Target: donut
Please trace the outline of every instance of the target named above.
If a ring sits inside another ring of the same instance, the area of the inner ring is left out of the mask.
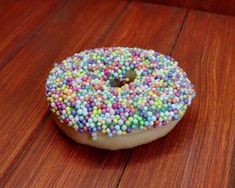
[[[172,130],[183,116],[187,108],[191,103],[196,94],[193,85],[187,77],[186,73],[178,66],[178,62],[169,56],[165,56],[158,52],[139,48],[117,47],[112,47],[108,48],[97,48],[83,51],[65,59],[59,64],[55,63],[53,68],[50,72],[46,82],[46,95],[49,106],[55,120],[59,128],[67,135],[75,141],[79,143],[110,150],[114,150],[130,148],[147,143],[164,136]]]

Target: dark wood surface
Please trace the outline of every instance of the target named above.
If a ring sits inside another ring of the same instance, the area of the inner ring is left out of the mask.
[[[66,1],[64,0],[48,0],[47,3],[41,1],[27,0],[29,1],[22,0],[18,1],[6,1],[6,3],[1,2],[3,9],[0,9],[0,23],[1,27],[0,32],[0,70],[6,64],[13,59],[15,54],[23,48],[31,38],[33,38],[36,33],[40,31],[44,24],[50,19],[52,15],[56,12],[63,6]]]
[[[192,9],[200,10],[217,13],[231,15],[235,16],[235,0],[138,0],[141,1],[160,4],[171,6],[175,6],[187,8]]]
[[[0,156],[0,187],[150,187],[235,187],[235,105],[234,98],[235,88],[234,67],[235,51],[235,18],[231,16],[226,16],[172,7],[134,1],[109,1],[83,0],[38,2],[18,1],[1,1],[0,16],[1,27],[0,32],[0,94]],[[197,96],[181,121],[174,130],[165,137],[149,144],[132,149],[112,152],[93,148],[75,143],[66,137],[56,126],[49,113],[44,94],[45,81],[54,62],[59,62],[66,57],[82,50],[102,46],[133,46],[155,50],[165,54],[171,55],[180,62],[180,66],[187,72],[190,79],[195,85]],[[14,11],[17,16],[13,18]]]

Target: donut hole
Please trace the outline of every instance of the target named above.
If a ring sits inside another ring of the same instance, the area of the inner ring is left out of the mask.
[[[136,75],[137,75],[135,70],[131,70],[127,71],[124,79],[121,79],[123,80],[116,78],[118,79],[110,80],[110,85],[113,87],[121,87],[126,84],[128,84],[134,81],[136,77]]]

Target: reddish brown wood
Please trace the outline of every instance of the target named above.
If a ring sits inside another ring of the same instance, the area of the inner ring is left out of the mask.
[[[138,47],[148,49],[153,49],[160,52],[164,54],[170,54],[171,51],[178,33],[184,20],[186,13],[186,9],[172,9],[172,7],[162,6],[155,6],[150,4],[140,3],[132,3],[132,7],[133,7],[131,11],[127,11],[116,27],[105,39],[104,46],[121,46]]]
[[[44,187],[51,186],[82,187],[116,187],[118,183],[127,162],[131,150],[126,150],[113,152],[96,149],[76,144],[62,134],[57,128],[54,122],[50,119],[45,125],[39,135],[25,153],[20,161],[12,171],[6,186],[13,187],[17,185],[30,186],[40,186]],[[103,35],[105,40],[101,39],[97,40],[96,46],[109,46],[114,45],[127,46],[137,46],[159,50],[165,53],[170,53],[184,18],[186,11],[182,9],[159,6],[146,5],[141,3],[132,3],[125,12],[124,14],[119,16],[120,20],[115,19],[118,25],[113,24]],[[76,42],[82,40],[75,31],[73,37],[74,45],[82,46]],[[91,45],[86,40],[83,47],[87,48]],[[63,55],[71,53],[66,47],[68,51],[59,56],[64,59]],[[96,21],[93,20],[93,24],[100,24]],[[89,30],[93,28],[89,28],[88,32],[95,33]],[[55,32],[59,29],[55,27]],[[46,72],[43,77],[46,78]],[[49,39],[48,43],[52,42]],[[69,48],[73,51],[72,47]],[[68,33],[70,36],[72,33]]]
[[[215,15],[207,13],[193,11],[189,13],[175,48],[172,55],[180,62],[180,66],[187,72],[189,77],[195,85],[197,94],[196,99],[187,111],[184,118],[172,132],[164,138],[147,145],[136,148],[132,154],[128,165],[121,180],[120,187],[206,187],[234,187],[234,169],[233,165],[235,160],[234,155],[235,132],[234,115],[234,107],[235,79],[234,74],[235,68],[234,64],[235,54],[235,18],[227,16]]]
[[[52,186],[57,187],[61,186],[68,187],[76,187],[80,185],[83,187],[114,187],[116,184],[123,170],[129,151],[108,152],[108,151],[97,149],[86,146],[79,145],[66,137],[55,125],[54,121],[51,120],[46,123],[45,129],[41,132],[37,139],[25,156],[16,173],[12,172],[13,177],[7,183],[6,187],[10,187],[20,185],[28,187],[35,186],[44,187],[48,187]],[[24,169],[25,173],[21,174],[18,173]]]
[[[233,144],[233,149],[232,153],[233,152],[232,154],[231,165],[229,173],[230,173],[230,178],[229,183],[230,187],[234,187],[235,183],[235,144]],[[233,97],[233,107],[231,115],[232,119],[231,117],[231,126],[234,126],[235,124],[235,97]]]
[[[200,0],[202,1],[194,0],[139,0],[142,1],[154,3],[168,5],[173,6],[177,6],[192,9],[197,9],[212,12],[223,14],[233,15],[234,17],[235,13],[235,0]]]
[[[46,1],[19,0],[21,1],[15,1],[10,3],[6,3],[3,10],[0,13],[0,23],[1,27],[0,32],[0,69],[6,65],[25,44],[33,37],[55,12],[59,10],[65,3],[65,0],[57,0],[59,1],[52,0]]]
[[[85,47],[95,46],[95,42],[97,41],[113,22],[114,18],[122,12],[126,5],[126,1],[98,2],[94,0],[88,2],[85,0],[78,1],[74,0],[64,6],[61,10],[56,13],[39,33],[28,43],[26,47],[19,52],[12,61],[7,64],[0,72],[0,105],[0,125],[1,129],[0,136],[1,155],[0,162],[0,176],[4,178],[8,176],[10,171],[14,169],[14,164],[32,141],[34,137],[40,130],[42,121],[47,113],[48,108],[45,100],[44,89],[45,81],[53,63],[63,59],[67,56],[71,55]]]
[[[29,3],[32,3],[31,6],[24,1],[23,0],[15,2],[12,0],[3,0],[1,1],[0,2],[0,21],[1,27],[0,34],[1,38],[3,35],[8,35],[22,20],[23,19],[29,15],[35,7],[35,3],[29,1]]]
[[[26,19],[35,19],[35,17],[29,18],[32,16],[37,12],[44,11],[51,7],[51,9],[47,14],[51,11],[53,6],[57,5],[56,3],[52,1],[48,1],[48,3],[45,3],[37,1],[27,0],[29,1],[24,0],[14,1],[13,0],[7,1],[6,0],[0,2],[0,8],[1,6],[0,13],[0,22],[1,26],[0,35],[0,41],[2,42],[3,39],[11,33],[13,32],[17,33],[17,28],[21,26]],[[40,16],[44,16],[46,15],[42,15]]]

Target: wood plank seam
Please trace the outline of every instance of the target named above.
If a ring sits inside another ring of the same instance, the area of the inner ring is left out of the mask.
[[[119,188],[120,187],[120,183],[121,181],[127,166],[129,163],[131,157],[134,149],[131,149],[130,153],[129,154],[126,162],[123,169],[119,179],[117,183],[117,184],[116,188]]]
[[[177,34],[176,39],[171,50],[170,55],[171,56],[174,50],[179,38],[181,31],[182,31],[185,24],[186,18],[187,18],[189,13],[189,8],[188,10],[187,8],[186,13],[183,20],[182,24]]]
[[[187,9],[184,17],[183,18],[182,23],[178,32],[175,39],[171,49],[170,54],[171,55],[174,50],[175,47],[181,32],[185,24],[186,19],[187,20],[189,12],[189,10]],[[133,149],[131,149],[130,153],[129,153],[127,161],[122,172],[119,180],[117,184],[116,188],[119,188],[120,186],[120,184],[122,180],[122,178],[130,160],[132,156],[132,154],[135,149],[134,147]]]
[[[21,149],[22,151],[19,152],[18,155],[15,156],[15,158],[9,166],[8,168],[0,178],[0,187],[3,187],[7,182],[11,176],[12,172],[24,158],[27,153],[28,150],[30,149],[34,142],[49,120],[52,118],[48,108],[47,114],[46,112],[45,116],[42,119],[42,120],[37,127],[33,132],[31,136],[27,139],[24,145]],[[113,20],[110,25],[106,30],[97,41],[96,43],[97,45],[100,44],[104,41],[104,39],[112,30],[112,29],[118,22],[120,20],[127,9],[130,3],[130,1],[128,0],[126,4],[123,8],[113,19]],[[54,12],[54,14],[50,16],[40,28],[40,30],[39,30],[33,34],[33,35],[17,53],[18,53],[26,46],[28,42],[34,38],[50,20],[51,18],[56,12]],[[58,11],[64,7],[68,2],[66,2],[56,11]],[[44,95],[40,100],[40,101],[45,99]],[[15,56],[13,56],[9,62],[16,56],[16,53]],[[0,72],[1,70],[1,64],[0,66]],[[41,83],[44,84],[46,83]]]
[[[235,149],[233,146],[232,152],[233,156],[230,161],[232,161],[228,164],[232,164],[230,168],[229,166],[229,172],[226,174],[230,174],[229,177],[230,177],[228,186],[234,187],[234,182],[235,184],[234,177],[234,169],[235,171],[234,164]],[[206,46],[208,47],[204,49],[206,53],[208,50],[210,55],[211,51],[214,51],[213,47],[217,45],[211,45],[210,49],[207,49],[209,46],[209,40],[210,39],[206,38],[206,42],[204,43],[208,43]],[[205,58],[203,53],[201,54],[200,55],[199,62],[203,62],[204,57]],[[229,119],[230,125],[228,129],[231,130],[232,130],[232,126],[233,120],[231,119]],[[210,167],[208,162],[205,167],[205,169],[209,169]],[[232,115],[234,110],[233,108],[230,114],[231,114],[229,117],[233,117]],[[204,175],[204,180],[201,182],[206,182],[205,178],[206,179],[207,179],[206,175]],[[227,134],[229,135],[231,134],[234,135],[234,131],[230,132]],[[216,120],[217,123],[219,119],[220,119],[218,115],[215,120]],[[209,124],[209,122],[210,121],[206,120],[205,124]],[[202,133],[204,134],[205,130],[204,128]],[[224,179],[220,182],[224,182],[226,180]],[[209,71],[207,72],[208,76],[210,74]],[[226,147],[226,151],[228,147],[228,145],[227,144]],[[208,110],[207,114],[211,113]],[[213,86],[213,88],[216,88],[216,86]],[[224,160],[224,163],[226,163],[226,160]],[[208,13],[211,15],[212,15],[212,13]],[[194,11],[189,11],[192,12],[196,12]],[[202,12],[200,11],[195,11],[198,12]],[[226,173],[224,170],[223,173]],[[215,79],[216,79],[215,75],[214,78]],[[234,102],[234,98],[233,96],[233,100]],[[233,138],[233,142],[234,144],[234,140]],[[202,141],[198,143],[202,143]],[[195,166],[197,165],[196,163]],[[207,35],[206,33],[205,35]],[[197,112],[196,114],[198,114]],[[227,137],[229,137],[228,135]],[[207,160],[209,160],[208,158]],[[205,183],[204,185],[206,185]],[[232,82],[233,84],[233,81]],[[199,147],[200,149],[200,146]]]
[[[168,6],[186,8],[192,10],[197,10],[210,13],[224,14],[225,15],[234,16],[235,13],[234,10],[235,1],[233,0],[227,1],[225,2],[221,0],[216,0],[212,1],[208,0],[201,1],[183,0],[135,0],[138,1],[142,1],[146,3],[157,4],[165,5]]]
[[[189,166],[190,157],[188,157],[184,162],[182,165],[184,166],[183,174],[188,173],[186,172],[187,168],[188,164]],[[198,108],[196,114],[195,112],[196,116],[196,122],[198,121],[199,115],[198,117],[199,113],[197,113],[201,110],[199,109]],[[203,141],[204,143],[203,139],[198,143],[199,147],[199,148],[203,146]],[[205,135],[206,130],[205,127],[204,127],[201,132],[202,135]],[[184,33],[182,31],[184,30],[183,26],[181,29],[181,33],[179,34],[178,39],[178,41],[181,36],[180,34]],[[171,56],[175,51],[176,43],[174,47],[174,48],[171,53]],[[190,13],[194,11],[192,10],[188,11],[188,13],[187,18],[188,18]],[[202,61],[203,57],[203,52],[200,57],[200,62]],[[185,19],[185,26],[186,24],[188,20],[188,19]],[[206,120],[206,124],[208,124],[208,120]],[[192,147],[193,146],[189,147],[192,148]],[[194,157],[196,158],[195,155]],[[183,185],[178,185],[181,186]],[[199,152],[198,153],[199,155]]]
[[[14,60],[14,58],[28,43],[29,42],[36,36],[49,21],[56,13],[56,12],[61,10],[68,2],[69,1],[65,1],[65,2],[61,4],[58,8],[51,13],[49,17],[48,17],[37,27],[36,28],[34,32],[30,33],[30,36],[23,41],[22,40],[22,44],[17,48],[13,50],[15,51],[12,51],[11,55],[7,56],[9,57],[4,58],[1,64],[0,65],[0,71],[2,71],[6,65],[10,63],[13,58]],[[30,14],[26,16],[21,22],[25,21],[23,20],[26,19],[29,15],[30,17]]]

